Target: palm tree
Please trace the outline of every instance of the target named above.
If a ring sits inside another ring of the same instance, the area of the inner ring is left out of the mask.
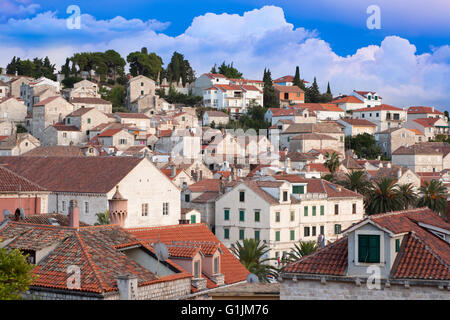
[[[340,181],[336,182],[341,185],[347,189],[357,192],[363,195],[366,195],[370,190],[372,185],[364,171],[360,170],[356,171],[354,171],[345,175],[345,180]]]
[[[398,186],[398,194],[401,198],[403,203],[403,209],[406,209],[405,210],[410,208],[415,207],[416,204],[418,199],[417,193],[415,192],[414,187],[411,183],[406,183],[408,184],[403,184]]]
[[[336,152],[332,152],[331,155],[328,151],[325,155],[326,159],[327,159],[324,164],[329,170],[332,176],[334,176],[334,174],[337,170],[340,164],[340,162],[338,156]]]
[[[383,213],[391,211],[401,210],[403,206],[402,198],[398,193],[398,187],[394,179],[388,178],[384,178],[380,181],[375,182],[375,185],[372,190],[369,194],[369,199],[366,205],[366,212],[369,214]]]
[[[110,224],[110,222],[108,210],[107,210],[103,213],[98,213],[96,214],[97,218],[97,222],[93,225],[106,225]]]
[[[243,239],[242,244],[238,241],[231,245],[231,250],[237,257],[240,261],[246,268],[249,272],[253,273],[258,277],[261,282],[269,282],[269,277],[278,277],[277,269],[269,264],[268,262],[274,260],[274,258],[263,258],[270,250],[266,244],[259,240],[251,239]]]
[[[298,260],[303,257],[315,252],[318,250],[318,246],[316,242],[314,241],[300,241],[299,243],[294,245],[294,247],[288,254],[287,258],[287,262],[297,261]]]
[[[418,202],[418,207],[427,207],[431,209],[442,216],[446,216],[447,204],[447,190],[445,186],[440,181],[436,180],[432,180],[429,182],[425,181],[423,186],[420,187],[419,191],[421,196]]]

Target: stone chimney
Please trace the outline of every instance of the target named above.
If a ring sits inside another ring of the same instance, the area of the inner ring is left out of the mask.
[[[116,191],[112,198],[113,199],[108,200],[109,204],[109,213],[110,223],[113,224],[117,224],[121,226],[122,227],[124,227],[125,221],[127,217],[127,212],[128,200],[123,197],[120,193],[119,191],[119,187],[117,184],[116,189]]]
[[[225,190],[225,180],[224,182],[223,177],[220,177],[219,182],[219,194],[224,194]]]
[[[138,289],[138,280],[136,276],[131,275],[127,274],[129,275],[121,275],[116,278],[117,285],[119,293],[120,299],[121,300],[135,300],[137,299]]]
[[[171,168],[171,173],[170,177],[173,178],[176,176],[176,169],[175,165],[172,165]]]
[[[76,200],[70,200],[69,205],[69,227],[76,228],[78,229],[79,227],[79,208]]]

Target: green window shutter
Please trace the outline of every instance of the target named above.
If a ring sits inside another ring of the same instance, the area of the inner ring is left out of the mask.
[[[306,205],[304,208],[304,216],[308,216],[308,208]]]
[[[276,235],[275,233],[276,237],[276,241],[280,241],[280,231],[276,231]]]
[[[312,215],[315,216],[316,216],[316,206],[313,206],[312,209]]]
[[[255,222],[260,222],[260,212],[259,211],[255,211]]]
[[[300,190],[300,194],[304,194],[304,186],[299,186]]]
[[[225,209],[224,212],[224,220],[229,220],[229,209]]]
[[[288,136],[287,141],[290,142],[290,137],[289,138]]]
[[[191,215],[191,224],[195,224],[196,222],[196,216],[195,215]]]
[[[395,242],[395,252],[399,252],[400,246],[400,239],[396,239]]]
[[[340,234],[341,232],[341,225],[339,224],[335,224],[335,234]]]
[[[324,205],[320,206],[320,215],[322,215],[323,217],[324,213],[324,206],[322,206]]]
[[[240,229],[239,232],[239,238],[240,240],[244,240],[244,229]]]
[[[295,230],[291,230],[290,233],[290,240],[295,240]]]
[[[280,222],[280,212],[276,212],[275,215],[275,220],[276,222]]]
[[[292,193],[295,194],[304,194],[304,186],[293,186]]]
[[[358,262],[366,262],[368,259],[368,254],[369,240],[367,235],[358,235]]]
[[[367,262],[375,263],[379,263],[380,261],[380,236],[376,235],[369,237],[369,261]]]
[[[380,263],[380,235],[358,235],[358,262],[373,263]]]
[[[229,239],[229,229],[227,228],[225,229],[224,230],[224,237],[225,239]]]
[[[255,233],[255,240],[259,241],[260,239],[260,231],[256,230]]]
[[[245,221],[245,212],[242,210],[240,210],[239,213],[240,221]]]

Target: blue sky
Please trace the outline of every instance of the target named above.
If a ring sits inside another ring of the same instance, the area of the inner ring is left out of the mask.
[[[64,58],[78,51],[115,49],[125,56],[130,52],[145,46],[159,54],[166,63],[174,50],[184,53],[199,74],[208,71],[215,62],[232,61],[248,77],[261,78],[263,69],[269,66],[274,77],[293,73],[296,65],[300,65],[301,75],[310,81],[316,76],[322,89],[330,81],[333,93],[348,93],[354,89],[379,91],[387,103],[400,106],[417,105],[433,105],[442,109],[450,109],[450,18],[450,0],[358,0],[236,1],[232,0],[216,2],[200,0],[192,1],[166,0],[162,1],[148,0],[88,0],[0,0],[0,66],[5,65],[15,55],[25,58],[47,55],[59,64],[64,62]],[[82,15],[82,29],[69,31],[65,26],[66,8],[74,4],[80,7]],[[374,3],[380,7],[381,29],[369,30],[365,24],[369,16],[365,10]]]

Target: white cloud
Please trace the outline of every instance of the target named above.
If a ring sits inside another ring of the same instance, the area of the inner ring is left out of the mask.
[[[47,55],[59,64],[64,63],[66,57],[75,52],[114,49],[125,57],[129,52],[137,50],[144,46],[162,56],[165,62],[169,61],[174,50],[184,54],[198,74],[208,72],[212,65],[223,61],[232,62],[246,77],[262,79],[263,68],[271,68],[273,78],[294,73],[296,64],[300,66],[301,76],[310,81],[316,76],[323,91],[329,80],[334,94],[349,93],[354,89],[379,91],[386,103],[400,106],[415,105],[433,105],[450,109],[450,46],[437,47],[425,54],[417,55],[415,46],[406,39],[396,36],[388,36],[379,44],[361,48],[353,54],[344,57],[336,54],[327,42],[319,38],[317,31],[296,28],[285,20],[283,9],[273,6],[267,6],[241,14],[215,14],[209,13],[195,18],[183,34],[173,37],[157,31],[163,30],[167,24],[152,20],[144,22],[138,19],[129,20],[119,17],[109,20],[96,20],[93,16],[83,15],[83,30],[66,30],[64,19],[58,19],[54,13],[45,13],[30,19],[18,20],[10,20],[8,24],[0,25],[0,33],[16,40],[19,34],[13,30],[21,30],[20,35],[32,33],[33,37],[47,39],[41,43],[36,43],[8,46],[0,56],[0,65],[5,65],[15,54],[24,58]]]

